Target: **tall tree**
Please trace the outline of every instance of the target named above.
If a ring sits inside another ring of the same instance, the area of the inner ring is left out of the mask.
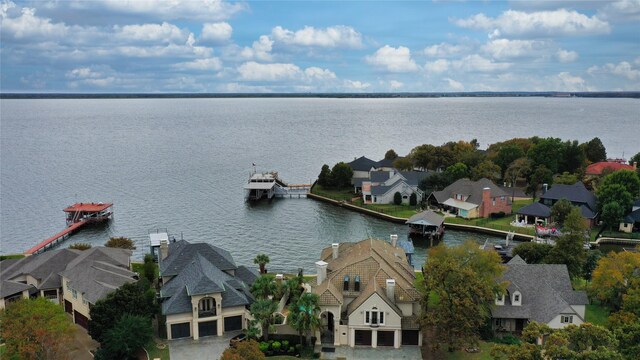
[[[559,226],[563,226],[565,220],[574,207],[570,201],[564,198],[556,202],[551,208],[551,216],[554,222]]]
[[[12,359],[67,359],[75,328],[61,307],[43,298],[38,297],[34,299],[22,299],[12,303],[8,303],[5,309],[0,314],[0,337],[5,341],[5,350],[3,358]]]
[[[527,187],[527,193],[532,195],[534,199],[536,198],[538,189],[545,183],[550,185],[553,179],[553,175],[552,171],[548,169],[545,165],[539,165],[532,173],[529,179],[529,183]]]
[[[575,140],[573,141],[566,141],[563,145],[563,154],[561,154],[561,160],[559,163],[559,172],[566,172],[573,173],[577,171],[581,171],[586,165],[586,157],[583,148],[580,147],[579,142]]]
[[[591,285],[589,288],[590,295],[596,298],[604,304],[615,309],[621,309],[623,302],[623,297],[628,291],[630,286],[636,284],[631,280],[638,276],[638,272],[640,268],[640,253],[628,252],[611,252],[599,260],[596,268],[593,272]]]
[[[562,155],[564,154],[564,143],[558,138],[548,138],[544,139],[540,139],[538,143],[531,147],[526,156],[532,160],[536,168],[543,164],[552,174],[558,173],[560,163],[562,159]]]
[[[90,309],[90,317],[88,331],[90,336],[98,342],[102,342],[107,331],[114,326],[114,322],[120,319],[124,314],[137,315],[143,316],[148,318],[152,318],[158,313],[158,306],[155,301],[155,291],[147,286],[150,283],[141,281],[138,283],[131,283],[125,284],[113,292],[108,294],[106,298],[98,301]]]
[[[331,171],[331,177],[333,186],[340,188],[344,188],[351,187],[351,182],[353,175],[353,171],[349,165],[343,162],[338,162],[340,163],[335,164]]]
[[[553,247],[545,260],[546,263],[557,264],[565,264],[571,277],[581,276],[586,258],[586,251],[583,246],[588,237],[587,228],[579,208],[573,207],[564,222],[564,226],[562,230],[563,234],[556,241],[556,246]]]
[[[265,274],[266,272],[266,266],[270,261],[268,255],[264,254],[258,254],[254,259],[254,264],[259,264],[260,274]]]
[[[331,186],[331,171],[330,167],[326,164],[324,164],[321,169],[321,171],[318,177],[318,184],[324,187],[328,187]]]
[[[469,172],[467,166],[462,163],[457,163],[446,168],[445,173],[444,173],[450,183],[452,183],[460,179],[465,178],[469,176]]]
[[[145,278],[149,281],[150,284],[153,284],[158,277],[157,273],[158,265],[155,263],[153,255],[150,254],[146,254],[144,258],[143,270],[143,274]]]
[[[107,331],[102,342],[96,358],[106,360],[137,359],[137,353],[152,339],[153,331],[151,319],[145,316],[124,314],[120,319],[116,321],[113,327]]]
[[[509,144],[500,148],[493,161],[496,164],[501,168],[504,169],[508,168],[511,163],[517,159],[525,156],[524,152],[520,146],[513,144]]]
[[[401,157],[403,158],[398,158],[393,161],[393,167],[401,171],[409,171],[413,170],[414,165],[410,158],[406,157]]]
[[[412,160],[416,167],[423,169],[428,169],[432,163],[432,159],[434,155],[435,151],[435,146],[428,144],[423,144],[412,149],[408,157]]]
[[[494,182],[501,178],[502,171],[500,166],[494,163],[490,160],[485,160],[479,164],[471,170],[471,175],[472,179],[476,181],[482,178],[486,178]]]
[[[269,330],[272,326],[274,322],[274,314],[277,309],[277,304],[271,300],[267,299],[258,299],[252,304],[250,308],[250,312],[254,319],[259,325],[262,331],[263,340],[268,341],[269,339]]]
[[[552,249],[552,245],[546,244],[541,244],[533,242],[522,242],[513,249],[512,256],[518,255],[523,259],[529,264],[539,264],[544,262],[544,260],[548,255]]]
[[[398,156],[398,155],[392,148],[385,153],[384,158],[386,160],[394,160],[399,157]]]
[[[604,177],[599,187],[605,186],[616,185],[620,185],[624,187],[626,191],[630,193],[633,199],[640,197],[640,177],[637,172],[629,170],[620,170],[609,174]]]
[[[442,167],[448,167],[452,165],[456,162],[455,154],[450,147],[445,145],[434,148],[433,155],[431,158],[431,161],[428,168],[435,169]]]
[[[251,293],[258,299],[266,299],[270,296],[274,295],[277,289],[276,283],[274,282],[273,277],[266,275],[262,275],[255,280],[251,287]]]
[[[112,237],[105,243],[105,247],[120,248],[124,249],[135,250],[136,248],[133,241],[129,238],[123,237]]]
[[[435,329],[437,342],[446,343],[450,352],[463,346],[477,344],[479,337],[479,330],[485,323],[490,316],[490,308],[497,294],[504,292],[504,284],[498,283],[497,279],[502,275],[504,268],[497,253],[481,250],[474,242],[470,241],[459,246],[450,248],[442,245],[430,249],[424,269],[424,291],[421,303],[423,307],[422,322],[427,326],[431,326]]]
[[[640,152],[638,152],[629,159],[629,164],[632,165],[633,165],[635,162],[637,166],[640,166]]]
[[[606,155],[606,150],[600,139],[597,136],[588,142],[581,144],[582,148],[583,147],[586,158],[589,162],[594,163],[604,161],[606,161],[607,156]]]
[[[298,331],[300,338],[300,344],[303,344],[303,334],[310,341],[311,337],[309,334],[320,327],[320,322],[319,318],[320,312],[320,308],[318,304],[318,295],[311,293],[305,293],[300,297],[296,303],[292,303],[289,308],[289,313],[287,317],[289,323],[294,329]]]

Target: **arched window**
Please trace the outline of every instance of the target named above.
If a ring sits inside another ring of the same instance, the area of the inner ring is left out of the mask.
[[[217,316],[216,315],[216,301],[214,298],[210,297],[206,297],[202,299],[199,301],[198,312],[199,317]]]
[[[343,291],[349,291],[349,277],[350,276],[346,275],[344,277],[343,287]]]
[[[354,286],[354,291],[360,291],[360,277],[358,274],[356,277],[355,275]]]

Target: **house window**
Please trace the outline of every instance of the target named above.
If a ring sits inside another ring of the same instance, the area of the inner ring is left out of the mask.
[[[214,298],[209,297],[205,297],[199,301],[198,310],[198,316],[203,317],[212,316],[216,316],[216,302]]]
[[[373,202],[377,202],[377,197],[375,196],[374,195]]]
[[[77,291],[72,289],[71,292],[72,290],[72,295],[74,299],[77,299]]]
[[[503,203],[505,200],[505,196],[501,196],[500,199]]]
[[[370,324],[370,311],[366,311],[365,314],[365,324]]]
[[[561,323],[569,323],[569,324],[573,323],[573,316],[566,316],[562,315],[561,318]]]
[[[492,198],[492,205],[495,206],[496,204],[496,198]]]
[[[344,278],[343,287],[343,291],[349,291],[349,277],[347,274]]]
[[[460,194],[456,194],[456,200],[463,200],[462,197],[462,195]]]
[[[88,302],[84,297],[83,295],[82,298],[82,302],[84,306],[85,304],[85,307],[88,303]]]
[[[379,311],[375,306],[371,311],[365,311],[365,324],[372,325],[384,325],[384,313],[383,311]]]
[[[356,276],[354,280],[354,291],[360,291],[360,276]]]
[[[514,300],[515,302],[519,302],[520,300],[520,296],[519,294],[515,294],[514,296]]]

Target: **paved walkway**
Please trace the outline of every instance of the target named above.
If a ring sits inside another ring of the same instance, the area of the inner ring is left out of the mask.
[[[373,348],[369,347],[361,347],[338,346],[333,353],[321,353],[321,359],[330,359],[361,360],[418,360],[422,359],[421,350],[419,346],[404,346],[398,349],[382,347]]]
[[[90,351],[94,351],[99,347],[99,343],[94,340],[88,335],[87,330],[80,326],[74,323],[76,330],[74,334],[74,338],[72,343],[72,347],[69,353],[69,358],[76,360],[93,360],[93,356],[91,355]]]
[[[238,335],[242,331],[237,331],[233,332],[228,332],[221,336],[212,336],[200,338],[199,340],[188,339],[170,340],[168,342],[171,360],[216,360],[220,358],[222,354],[229,346],[229,341],[233,336]]]

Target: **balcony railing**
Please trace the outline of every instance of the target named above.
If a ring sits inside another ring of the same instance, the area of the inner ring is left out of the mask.
[[[202,318],[207,317],[211,317],[216,316],[216,312],[213,310],[209,310],[207,311],[198,311],[198,317]]]

